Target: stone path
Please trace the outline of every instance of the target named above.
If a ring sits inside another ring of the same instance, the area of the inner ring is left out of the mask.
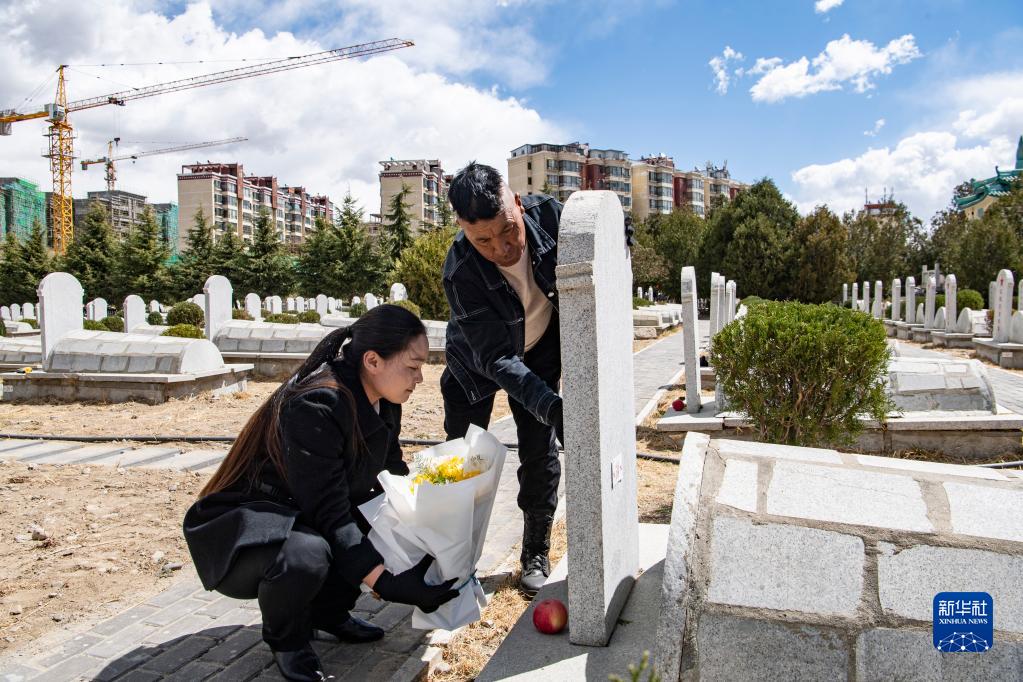
[[[256,602],[236,600],[203,590],[191,568],[168,588],[145,602],[85,630],[70,634],[65,641],[34,657],[10,656],[0,659],[0,682],[80,680],[211,680],[281,680],[260,634],[260,616]],[[388,630],[388,635],[379,644],[358,646],[320,640],[314,644],[329,672],[339,680],[415,680],[442,657],[440,647],[451,633],[413,630],[410,607],[378,601],[367,595],[357,602],[355,614]],[[205,448],[183,451],[178,447],[92,444],[68,441],[0,440],[0,458],[47,464],[90,464],[147,468],[161,468],[212,473],[226,453],[226,448]],[[506,461],[479,570],[481,576],[494,576],[511,571],[517,561],[515,547],[521,538],[522,518],[516,503],[518,456],[511,450]],[[652,344],[635,354],[636,412],[681,370],[682,336],[680,332]],[[490,430],[505,443],[516,442],[514,422],[509,418],[495,423]],[[701,331],[705,337],[707,322],[702,321]]]
[[[989,379],[995,391],[996,403],[1018,414],[1023,414],[1023,375],[1001,369],[987,363],[982,363],[987,371]],[[925,349],[909,344],[901,343],[899,345],[902,355],[909,357],[932,358],[942,358],[959,357],[935,350]]]

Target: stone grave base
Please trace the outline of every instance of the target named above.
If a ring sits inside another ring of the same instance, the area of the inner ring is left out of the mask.
[[[680,680],[774,680],[1019,679],[1023,632],[1018,586],[1019,565],[1023,558],[1023,532],[1014,520],[1023,501],[1023,472],[898,460],[820,449],[711,439],[694,433],[686,437],[675,490],[660,608],[648,613],[658,617],[655,662],[665,682]],[[996,603],[993,648],[982,654],[940,654],[932,644],[932,609],[936,593],[961,589],[989,592]]]
[[[39,336],[24,338],[6,338],[0,337],[0,371],[11,371],[29,367],[35,369],[41,366],[42,360],[42,351]]]
[[[1023,344],[1013,343],[997,343],[991,338],[975,338],[972,344],[978,356],[1006,369],[1023,369]]]
[[[913,329],[910,333],[910,340],[919,343],[930,343],[932,339],[932,332],[935,330],[921,328],[919,329]]]
[[[899,322],[891,320],[882,320],[885,327],[887,336],[894,338],[897,336],[897,330]]]
[[[7,373],[0,374],[4,402],[16,402],[37,400],[86,401],[109,403],[138,402],[149,404],[160,404],[172,398],[184,398],[207,392],[220,395],[244,391],[253,368],[252,364],[230,364],[218,369],[191,374],[68,373],[35,371],[29,374]]]
[[[973,349],[974,345],[973,343],[974,335],[971,333],[961,333],[953,332],[933,331],[931,334],[931,342],[937,347]]]
[[[910,324],[903,322],[898,322],[896,325],[896,335],[898,339],[907,340],[911,340],[913,332],[918,329],[923,330],[923,324]]]
[[[654,652],[657,617],[661,595],[663,574],[662,570],[668,540],[668,525],[639,524],[639,563],[641,572],[632,589],[607,647],[594,647],[574,645],[569,642],[570,614],[568,628],[556,635],[545,635],[538,632],[531,621],[534,608],[543,599],[558,599],[567,605],[568,566],[565,558],[556,566],[544,586],[520,618],[477,678],[478,682],[509,680],[550,682],[556,680],[607,680],[610,673],[628,678],[628,664],[639,664],[644,651]]]
[[[999,407],[996,414],[984,411],[940,412],[905,412],[891,418],[883,430],[877,422],[864,418],[864,428],[853,447],[865,453],[884,453],[907,449],[921,449],[953,456],[980,458],[989,458],[994,455],[1023,452],[1020,433],[1023,428],[1023,416]],[[657,430],[671,433],[688,432],[705,433],[716,439],[720,438],[753,441],[756,435],[747,419],[740,413],[719,410],[715,401],[709,401],[703,404],[699,413],[676,412],[670,407],[656,425]]]

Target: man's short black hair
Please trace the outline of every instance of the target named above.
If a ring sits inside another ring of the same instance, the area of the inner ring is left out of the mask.
[[[499,172],[493,167],[472,161],[455,175],[449,187],[448,197],[453,209],[460,219],[472,224],[480,220],[488,220],[495,217],[504,207],[503,194],[503,179]]]

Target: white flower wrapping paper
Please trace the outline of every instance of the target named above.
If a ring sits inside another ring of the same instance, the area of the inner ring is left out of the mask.
[[[396,574],[413,567],[428,553],[436,558],[425,576],[427,583],[438,584],[455,577],[459,595],[430,614],[414,609],[412,626],[421,629],[455,629],[478,620],[487,602],[485,594],[475,575],[476,565],[481,556],[507,450],[493,435],[472,424],[465,437],[445,442],[421,452],[417,457],[433,457],[442,460],[452,456],[479,457],[482,474],[466,480],[442,485],[423,483],[411,490],[412,476],[397,476],[385,471],[377,476],[385,493],[358,507],[371,526],[370,540],[383,557],[386,569]]]

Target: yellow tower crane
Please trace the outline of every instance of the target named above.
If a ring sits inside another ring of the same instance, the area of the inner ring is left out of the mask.
[[[117,156],[113,156],[114,148],[120,143],[120,138],[115,138],[108,142],[108,156],[87,160],[80,161],[82,170],[87,170],[90,165],[105,163],[105,177],[108,193],[114,191],[116,179],[116,171],[115,162],[125,160],[134,160],[144,157],[223,145],[246,141],[247,137],[236,137],[226,139],[194,143],[164,148],[138,152]]]
[[[73,129],[69,117],[70,113],[112,104],[123,106],[129,101],[153,96],[290,70],[325,63],[386,52],[413,46],[413,41],[400,39],[387,39],[300,56],[264,62],[260,64],[216,72],[71,102],[66,101],[65,65],[59,66],[55,102],[36,112],[20,113],[13,110],[0,110],[0,136],[11,134],[13,123],[27,120],[44,119],[49,123],[49,152],[43,156],[49,158],[53,185],[53,245],[56,253],[63,255],[73,236],[73,216],[71,183],[73,160]]]

